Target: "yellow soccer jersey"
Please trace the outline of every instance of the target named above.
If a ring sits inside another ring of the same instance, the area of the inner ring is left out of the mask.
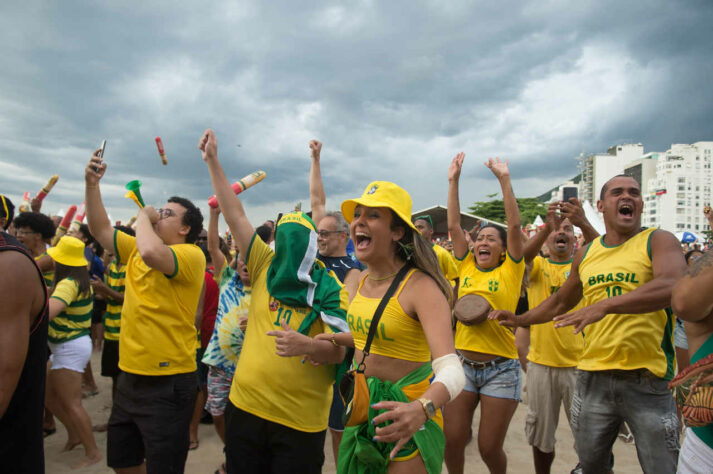
[[[530,346],[527,360],[543,365],[554,367],[576,367],[579,361],[579,357],[582,351],[584,342],[581,333],[575,335],[572,327],[554,328],[554,322],[550,322],[530,326]],[[537,256],[533,261],[533,265],[529,275],[528,302],[531,309],[536,307],[558,290],[569,276],[572,261],[562,262],[556,262]],[[581,305],[577,305],[572,311],[579,309]]]
[[[125,273],[125,298],[121,314],[121,325],[119,351],[119,368],[126,372],[143,375],[168,375],[196,371],[196,342],[195,313],[204,281],[205,259],[203,252],[194,244],[177,244],[169,247],[174,255],[175,271],[173,275],[166,275],[148,266],[138,252],[135,238],[117,230],[114,235],[115,254],[120,263],[126,264]]]
[[[615,369],[630,370],[646,368],[658,377],[669,379],[673,376],[675,355],[673,343],[674,320],[671,310],[662,310],[640,314],[608,314],[601,320],[584,328],[585,347],[578,366],[582,370],[594,371]],[[604,299],[628,293],[654,279],[651,259],[650,240],[655,229],[649,227],[618,246],[606,246],[603,237],[595,239],[588,248],[579,267],[579,272],[583,287],[583,305],[588,306]]]
[[[230,401],[238,408],[261,418],[304,432],[319,432],[326,429],[331,402],[335,370],[334,365],[323,365],[316,367],[302,361],[302,357],[282,357],[277,355],[274,337],[266,335],[268,331],[281,329],[280,323],[284,321],[296,331],[310,310],[286,305],[272,298],[267,289],[267,272],[275,252],[255,234],[247,254],[247,265],[251,280],[252,291],[248,326],[229,395]],[[319,318],[312,324],[308,336],[312,337],[332,330]],[[348,303],[347,291],[342,290],[341,305],[346,310]]]
[[[453,286],[458,276],[458,269],[454,257],[445,249],[439,245],[433,243],[433,249],[436,254],[441,270],[446,278]]]
[[[472,254],[469,250],[460,263],[459,284],[458,293],[459,297],[470,294],[480,295],[486,299],[493,309],[501,309],[515,312],[519,298],[525,267],[523,258],[516,262],[507,252],[505,260],[501,265],[489,270],[479,269]],[[457,349],[479,352],[515,359],[518,355],[513,332],[507,328],[499,325],[497,321],[487,320],[476,325],[468,326],[458,322],[456,328],[455,345]]]
[[[121,319],[122,303],[117,301],[110,297],[107,297],[107,307],[103,317],[104,331],[104,339],[109,340],[118,341],[120,333],[120,325]],[[123,294],[125,291],[124,282],[126,274],[125,269],[125,265],[119,264],[113,260],[108,267],[106,275],[106,285],[116,292]]]
[[[93,293],[91,288],[83,293],[79,294],[79,286],[77,282],[71,278],[66,278],[57,283],[51,297],[63,302],[67,307],[49,323],[48,336],[48,341],[56,344],[64,342],[86,335],[90,334],[91,319],[93,308]]]

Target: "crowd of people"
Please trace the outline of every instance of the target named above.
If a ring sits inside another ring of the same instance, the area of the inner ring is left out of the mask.
[[[217,199],[204,230],[204,216],[192,201],[174,195],[160,208],[144,205],[129,225],[111,224],[103,202],[101,184],[108,167],[99,148],[85,167],[86,224],[79,219],[67,230],[42,212],[39,198],[18,214],[9,196],[0,193],[0,436],[3,472],[44,472],[43,438],[56,433],[55,417],[67,430],[66,451],[82,445],[84,456],[75,468],[104,462],[118,473],[183,473],[188,451],[199,447],[197,423],[207,411],[224,446],[225,458],[207,469],[222,473],[321,473],[327,448],[332,450],[338,473],[422,472],[466,473],[465,454],[473,440],[490,473],[507,472],[506,435],[524,392],[527,396],[526,439],[532,450],[534,473],[550,473],[555,456],[555,433],[563,405],[579,461],[572,473],[606,473],[615,468],[612,446],[622,430],[633,437],[641,469],[647,473],[713,473],[713,424],[687,426],[668,382],[713,352],[713,257],[706,246],[685,247],[667,230],[640,227],[643,202],[638,182],[623,174],[607,180],[596,203],[607,231],[599,236],[576,198],[550,203],[544,225],[531,236],[524,233],[507,160],[489,159],[484,166],[501,185],[507,225],[481,222],[473,229],[462,229],[459,189],[466,154],[458,153],[447,168],[447,239],[435,239],[431,215],[412,215],[412,200],[406,189],[384,179],[370,182],[360,196],[342,202],[339,210],[327,210],[321,170],[321,142],[310,141],[309,187],[311,212],[292,211],[254,227],[221,168],[215,132],[207,129],[197,144]],[[100,375],[112,378],[112,409],[108,420],[91,420],[81,401],[97,392],[90,360],[93,349],[102,351]],[[100,451],[93,433],[107,431],[106,452]],[[225,240],[218,231],[221,215],[231,230]],[[473,429],[473,415],[480,405],[479,425]]]

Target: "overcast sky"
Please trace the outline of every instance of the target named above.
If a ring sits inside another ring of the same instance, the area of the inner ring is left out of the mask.
[[[174,193],[195,200],[205,210],[213,189],[196,145],[205,128],[216,130],[220,159],[231,182],[259,168],[267,172],[265,181],[241,195],[250,218],[256,225],[301,201],[308,211],[309,139],[323,140],[322,169],[330,209],[338,209],[342,199],[359,195],[371,180],[392,180],[411,193],[415,210],[446,202],[448,164],[458,150],[467,152],[460,193],[462,208],[498,190],[497,181],[481,163],[491,155],[509,158],[517,197],[536,196],[578,173],[576,155],[604,151],[613,144],[642,142],[647,151],[666,151],[671,144],[713,140],[713,1],[507,1],[402,1],[298,2],[289,1],[127,2],[3,2],[0,11],[0,191],[18,204],[24,191],[36,192],[54,172],[61,177],[45,203],[43,211],[51,214],[83,200],[83,169],[93,150],[106,138],[108,170],[101,187],[111,217],[127,220],[137,209],[124,195],[124,183],[139,178],[146,202],[159,206]],[[169,165],[162,166],[153,137],[162,136]]]

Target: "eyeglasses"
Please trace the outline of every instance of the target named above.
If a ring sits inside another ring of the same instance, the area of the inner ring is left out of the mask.
[[[324,239],[328,238],[330,234],[339,233],[346,233],[343,231],[336,230],[334,231],[321,230],[323,231],[319,231],[318,234],[319,237]]]
[[[162,220],[163,219],[173,216],[177,216],[177,215],[172,209],[168,208],[160,208],[156,210]]]
[[[23,236],[35,234],[37,234],[40,232],[33,231],[29,231],[17,230],[16,233],[17,236]]]

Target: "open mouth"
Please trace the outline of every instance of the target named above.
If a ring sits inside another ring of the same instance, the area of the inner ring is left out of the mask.
[[[358,231],[355,235],[355,248],[358,250],[362,250],[367,249],[371,242],[371,237],[363,233],[359,232]]]
[[[480,248],[476,250],[476,256],[481,260],[486,260],[490,258],[491,254],[490,250],[486,248]]]
[[[569,239],[567,237],[563,236],[559,236],[555,238],[554,242],[555,246],[560,247],[565,247],[569,243]]]
[[[619,206],[618,211],[619,215],[620,215],[626,218],[630,218],[633,217],[634,208],[632,204],[627,203],[623,203]]]

